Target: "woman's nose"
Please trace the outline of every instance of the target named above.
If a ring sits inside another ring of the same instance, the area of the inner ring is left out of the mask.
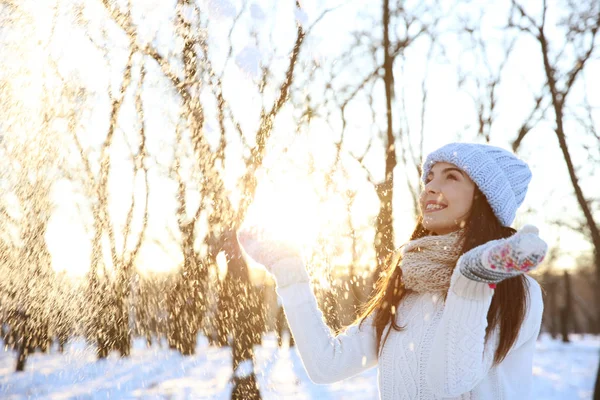
[[[430,180],[425,186],[425,193],[437,193],[438,191],[438,189],[435,183],[434,184],[434,180]]]

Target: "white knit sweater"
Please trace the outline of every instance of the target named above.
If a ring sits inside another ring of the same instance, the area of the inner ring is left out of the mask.
[[[311,380],[322,385],[339,381],[378,365],[378,378],[380,399],[495,399],[520,400],[527,399],[530,393],[532,378],[532,361],[536,340],[540,329],[543,306],[540,285],[528,275],[529,291],[527,313],[516,342],[501,364],[491,367],[498,337],[494,334],[484,347],[484,341],[488,311],[494,291],[486,284],[469,280],[456,268],[452,276],[450,288],[445,302],[437,295],[429,293],[412,293],[403,299],[397,313],[397,323],[407,328],[400,332],[392,330],[378,360],[376,349],[376,334],[370,316],[361,327],[352,326],[335,338],[324,322],[309,283],[297,283],[277,290],[283,301],[285,312],[301,358]]]

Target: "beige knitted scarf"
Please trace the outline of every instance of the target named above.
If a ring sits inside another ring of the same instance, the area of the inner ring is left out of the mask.
[[[450,285],[450,279],[462,249],[464,228],[446,235],[432,236],[427,236],[410,241],[404,246],[397,250],[393,257],[392,261],[396,266],[401,258],[399,266],[402,270],[402,281],[405,288],[418,292],[447,292]]]

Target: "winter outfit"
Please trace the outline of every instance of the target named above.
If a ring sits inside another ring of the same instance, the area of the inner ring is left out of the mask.
[[[486,343],[487,314],[494,294],[493,284],[535,268],[542,261],[547,249],[534,227],[527,226],[509,238],[492,241],[471,250],[459,257],[462,230],[445,235],[428,236],[410,242],[395,254],[392,262],[402,269],[402,282],[409,291],[397,307],[396,323],[406,329],[399,332],[386,327],[383,337],[390,331],[385,344],[378,355],[373,313],[360,325],[351,326],[342,334],[334,336],[323,321],[323,316],[317,305],[304,265],[292,248],[274,240],[266,241],[254,232],[240,232],[239,239],[247,254],[266,267],[274,276],[299,353],[310,378],[317,383],[330,383],[345,379],[377,365],[379,389],[381,399],[526,399],[529,395],[532,378],[532,359],[541,323],[543,305],[540,287],[533,278],[526,276],[529,294],[525,318],[515,343],[504,360],[498,365],[492,365],[500,333],[495,329]],[[531,174],[527,165],[507,151],[487,145],[455,143],[441,148],[428,156],[423,167],[424,178],[435,162],[445,161],[456,165],[469,174],[485,195],[502,224],[511,224],[517,207],[522,203]]]

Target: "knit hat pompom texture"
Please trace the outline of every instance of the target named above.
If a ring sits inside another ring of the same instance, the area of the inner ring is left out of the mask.
[[[527,164],[518,158],[511,152],[501,148],[489,145],[469,143],[450,143],[434,151],[428,155],[423,165],[421,178],[424,184],[429,173],[434,164],[438,162],[447,162],[455,165],[466,173],[471,178],[486,197],[495,214],[504,226],[510,226],[514,220],[518,207],[523,203],[532,174]]]

